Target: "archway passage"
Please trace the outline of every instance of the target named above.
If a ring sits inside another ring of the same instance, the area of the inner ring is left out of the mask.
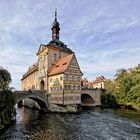
[[[40,85],[40,90],[44,90],[44,86],[45,84],[43,80],[41,80]]]
[[[38,90],[36,91],[16,91],[13,93],[15,98],[15,104],[17,104],[21,101],[25,99],[29,98],[35,101],[38,105],[40,109],[46,112],[47,110],[48,112],[48,97],[46,92],[45,91],[43,92]],[[33,105],[35,105],[34,103]]]
[[[91,96],[87,94],[82,94],[81,97],[81,102],[83,106],[92,106],[96,103],[95,102]]]
[[[19,106],[19,103],[22,107],[22,104],[23,106],[22,101],[26,99],[31,99],[38,104],[38,105],[40,109],[40,110],[47,111],[48,109],[48,107],[46,103],[40,99],[39,98],[31,97],[27,97],[25,98],[21,98],[17,101],[16,102]],[[28,106],[27,104],[26,106]],[[31,106],[31,108],[32,108],[32,107]]]

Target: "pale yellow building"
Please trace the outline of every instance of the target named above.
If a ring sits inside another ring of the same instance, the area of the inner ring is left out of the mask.
[[[52,41],[51,41],[46,45],[40,45],[39,49],[37,53],[38,58],[38,62],[29,68],[27,72],[23,75],[22,82],[22,90],[45,90],[46,92],[49,96],[50,101],[55,104],[71,105],[80,104],[81,102],[81,85],[82,73],[81,71],[74,52],[70,49],[64,43],[59,40],[59,30],[60,32],[59,24],[57,21],[56,11],[55,13],[55,21],[53,22],[51,30],[52,30]]]
[[[106,89],[107,81],[107,80],[104,76],[100,76],[95,78],[97,79],[92,82],[90,80],[90,83],[87,79],[83,79],[82,82],[82,88],[87,89]]]
[[[97,79],[94,81],[93,82],[92,86],[94,87],[92,88],[102,89],[106,89],[106,86],[107,80],[104,76],[100,76],[95,78]]]

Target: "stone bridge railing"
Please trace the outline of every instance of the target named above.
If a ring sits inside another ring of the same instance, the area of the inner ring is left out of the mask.
[[[45,91],[37,90],[34,91],[15,91],[14,93],[15,97],[19,98],[25,96],[33,96],[31,95],[38,97],[42,97],[42,98],[47,96],[45,95],[47,95]]]

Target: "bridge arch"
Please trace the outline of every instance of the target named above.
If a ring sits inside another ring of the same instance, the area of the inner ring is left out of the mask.
[[[96,103],[95,102],[93,98],[90,94],[84,93],[82,93],[81,98],[81,102],[83,106],[92,106]]]
[[[17,104],[21,101],[28,98],[33,100],[33,101],[37,102],[38,106],[39,104],[40,109],[45,110],[49,109],[48,108],[48,104],[47,95],[45,93],[37,92],[39,93],[34,92],[30,92],[26,91],[28,92],[22,91],[24,92],[19,92],[15,93],[15,104]]]

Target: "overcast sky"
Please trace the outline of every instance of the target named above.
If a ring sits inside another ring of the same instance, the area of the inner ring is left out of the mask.
[[[58,20],[60,24],[61,31],[60,32],[60,40],[64,42],[70,48],[75,52],[82,71],[84,73],[84,77],[86,77],[90,80],[94,80],[96,76],[104,75],[107,78],[113,78],[114,74],[115,74],[117,69],[124,68],[129,68],[134,66],[140,63],[140,0],[1,0],[0,3],[0,65],[9,70],[12,76],[12,85],[18,89],[22,88],[20,79],[21,79],[23,74],[27,71],[28,67],[37,61],[37,57],[36,54],[41,43],[42,44],[47,44],[51,39],[51,25],[54,19],[54,11],[57,7],[58,15]]]

